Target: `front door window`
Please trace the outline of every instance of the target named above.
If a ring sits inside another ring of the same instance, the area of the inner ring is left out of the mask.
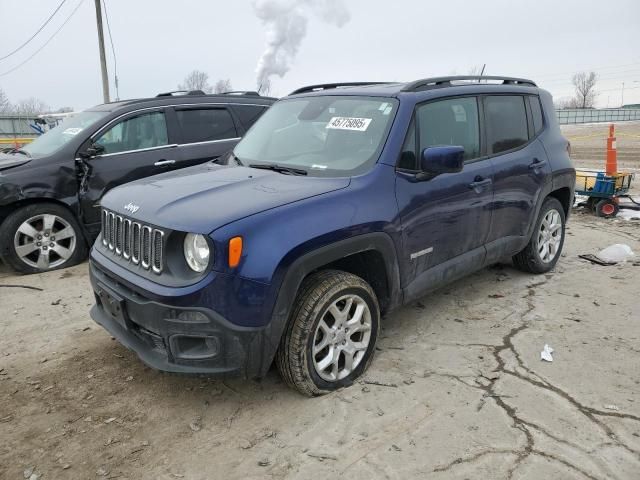
[[[97,139],[94,143],[104,148],[103,154],[111,154],[146,149],[168,145],[168,139],[166,123],[164,113],[160,112],[153,112],[139,115],[134,117],[130,117],[118,123],[102,134]]]

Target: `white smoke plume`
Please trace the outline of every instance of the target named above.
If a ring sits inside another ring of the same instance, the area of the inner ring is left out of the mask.
[[[256,14],[266,28],[266,48],[258,62],[256,70],[258,88],[264,90],[269,88],[271,76],[276,75],[282,77],[288,72],[297,53],[300,45],[306,34],[309,14],[315,15],[325,22],[336,26],[341,27],[349,21],[350,15],[342,0],[255,0],[253,6]]]

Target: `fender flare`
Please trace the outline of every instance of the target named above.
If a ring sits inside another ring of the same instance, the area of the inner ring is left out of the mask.
[[[262,355],[258,361],[257,376],[264,377],[272,363],[290,316],[291,309],[299,288],[303,280],[307,275],[323,266],[350,255],[368,251],[375,251],[380,252],[384,260],[389,292],[389,310],[402,304],[402,290],[400,286],[400,277],[395,245],[389,234],[378,232],[358,235],[317,248],[302,255],[295,259],[287,268],[278,291],[270,322],[264,331]]]

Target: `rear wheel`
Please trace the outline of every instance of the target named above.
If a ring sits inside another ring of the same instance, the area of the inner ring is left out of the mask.
[[[532,273],[546,273],[554,267],[560,256],[564,242],[565,228],[565,214],[562,205],[556,198],[548,197],[544,202],[540,211],[531,239],[525,248],[513,257],[514,265],[521,270]]]
[[[619,210],[618,206],[613,200],[609,199],[602,199],[596,203],[595,207],[595,211],[598,217],[611,218],[616,216]]]
[[[289,324],[283,336],[276,358],[277,367],[286,383],[305,395],[316,396],[350,385],[363,373],[372,359],[379,329],[380,316],[378,303],[375,294],[369,285],[361,278],[346,272],[327,270],[313,275],[304,280],[295,302]]]
[[[75,265],[85,258],[87,250],[79,225],[71,213],[59,205],[39,203],[26,206],[17,210],[8,216],[0,227],[0,243],[3,247],[0,253],[3,261],[16,270],[23,273],[36,273]]]

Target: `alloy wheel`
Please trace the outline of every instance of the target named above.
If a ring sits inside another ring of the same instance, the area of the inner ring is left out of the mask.
[[[75,230],[65,219],[53,214],[41,214],[32,217],[23,222],[18,228],[14,237],[14,249],[20,260],[31,267],[46,270],[60,266],[70,259],[75,250],[77,238]]]
[[[556,210],[551,208],[545,215],[540,225],[537,244],[539,256],[542,262],[549,263],[554,260],[558,253],[562,240],[563,228],[561,214]]]
[[[355,370],[364,358],[370,342],[372,323],[371,313],[367,303],[359,295],[349,294],[341,297],[334,301],[324,312],[316,328],[312,345],[312,352],[313,364],[317,374],[323,379],[330,382],[345,378]]]

